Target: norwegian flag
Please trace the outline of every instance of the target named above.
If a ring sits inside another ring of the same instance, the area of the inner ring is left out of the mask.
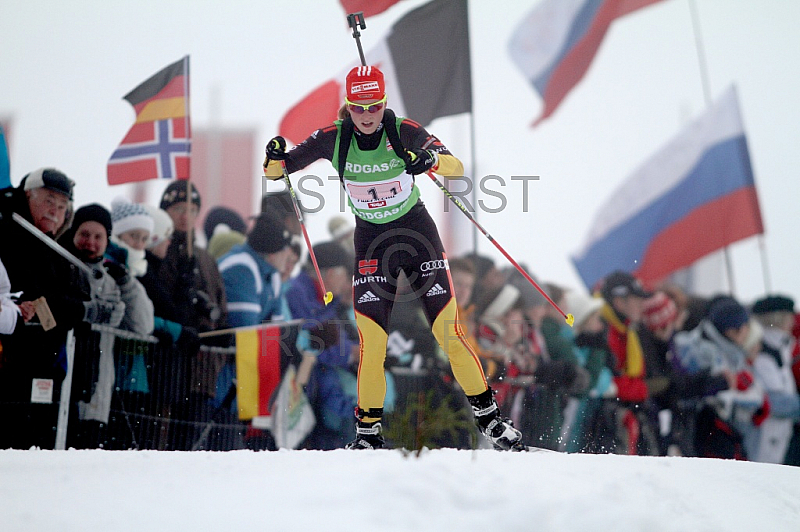
[[[190,174],[191,133],[188,108],[189,60],[187,56],[159,71],[124,97],[136,110],[136,121],[109,160],[107,168],[108,183],[112,185],[159,178],[172,179],[188,179]]]

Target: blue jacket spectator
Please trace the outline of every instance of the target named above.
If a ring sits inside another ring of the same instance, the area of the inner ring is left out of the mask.
[[[262,214],[256,222],[245,243],[234,247],[218,261],[227,297],[229,326],[236,327],[259,324],[265,321],[281,319],[281,272],[292,251],[289,247],[290,235],[278,219],[268,214]]]
[[[333,241],[314,245],[314,251],[325,286],[334,296],[330,304],[325,305],[322,287],[316,277],[312,266],[308,263],[293,281],[286,297],[293,317],[308,320],[304,327],[311,334],[311,346],[317,354],[317,360],[306,389],[317,418],[317,424],[307,443],[311,448],[322,449],[342,448],[349,440],[352,432],[353,415],[357,400],[355,372],[352,364],[358,349],[358,336],[354,329],[350,306],[353,260],[341,246]]]
[[[258,218],[245,243],[232,248],[230,252],[221,257],[218,264],[227,296],[228,324],[232,327],[250,326],[270,321],[283,321],[286,317],[282,316],[282,284],[281,273],[293,254],[290,247],[291,235],[277,218],[264,212]],[[219,407],[236,374],[235,362],[230,362],[223,367],[218,376],[215,406]],[[239,406],[234,402],[232,412]]]

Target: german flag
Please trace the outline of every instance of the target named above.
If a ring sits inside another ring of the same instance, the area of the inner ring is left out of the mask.
[[[191,136],[189,118],[189,57],[187,56],[158,72],[123,97],[135,108],[136,119],[134,124],[110,159],[107,168],[108,183],[112,185],[158,178],[175,179],[189,179]]]
[[[270,416],[269,404],[271,396],[281,381],[281,327],[264,327],[266,328],[245,330],[236,333],[236,357],[237,401],[240,420],[249,420],[255,417]]]

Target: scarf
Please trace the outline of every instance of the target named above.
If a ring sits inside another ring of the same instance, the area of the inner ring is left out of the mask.
[[[603,318],[609,325],[608,336],[608,344],[609,348],[616,358],[617,368],[621,369],[626,377],[644,377],[644,359],[643,352],[636,329],[628,326],[627,319],[624,323],[610,305],[604,304],[600,311]]]
[[[146,254],[145,250],[139,250],[132,248],[116,236],[112,236],[111,241],[118,246],[126,251],[127,257],[126,264],[124,264],[128,269],[131,275],[138,278],[143,276],[147,271],[148,264],[146,258]]]

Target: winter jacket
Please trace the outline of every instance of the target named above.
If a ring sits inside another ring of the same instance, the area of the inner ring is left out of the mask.
[[[245,243],[234,247],[226,254],[219,259],[218,266],[224,285],[227,299],[228,325],[234,327],[254,325],[267,321],[279,321],[283,319],[281,315],[281,274],[249,245]]]
[[[757,450],[750,458],[755,461],[782,464],[793,433],[793,426],[800,418],[800,400],[791,370],[792,353],[794,346],[794,338],[786,332],[773,328],[766,328],[763,339],[763,349],[753,362],[754,374],[768,395],[770,407],[770,416],[761,424]]]
[[[219,259],[218,266],[225,288],[227,304],[227,322],[230,327],[238,327],[254,325],[269,321],[281,321],[285,318],[281,315],[282,301],[282,289],[280,273],[249,245],[245,243],[234,247]],[[230,361],[219,373],[216,385],[215,407],[220,405],[235,376],[235,362]],[[238,408],[238,402],[231,405],[232,412]]]
[[[212,330],[226,326],[227,305],[224,285],[215,260],[206,251],[193,244],[191,258],[188,254],[186,233],[175,231],[165,258],[158,267],[155,282],[166,291],[171,309],[162,317],[181,324],[194,327],[201,332]]]
[[[629,323],[627,319],[620,315],[606,302],[601,309],[601,316],[608,326],[607,342],[609,350],[613,356],[612,370],[620,401],[631,403],[640,403],[646,400],[649,394],[645,381],[645,365],[644,356],[636,328]]]
[[[323,296],[318,283],[309,275],[307,271],[303,270],[292,280],[291,285],[287,293],[287,299],[293,318],[307,320],[303,328],[311,333],[313,346],[320,348],[317,357],[318,363],[348,368],[351,349],[358,344],[358,341],[350,338],[347,332],[347,321],[340,318],[340,308],[342,304],[338,299],[334,299],[329,305],[324,305]]]
[[[743,441],[753,430],[752,415],[763,403],[764,393],[756,382],[750,382],[734,389],[714,389],[712,385],[706,389],[703,397],[683,402],[684,408],[679,418],[697,412],[694,438],[697,454],[704,456],[728,458],[743,458],[746,445]],[[690,375],[697,375],[706,372],[710,376],[719,376],[726,370],[739,375],[749,375],[745,352],[721,333],[707,320],[702,320],[698,326],[691,331],[677,333],[673,338],[672,356],[681,369]]]
[[[675,409],[682,400],[690,400],[713,395],[728,388],[727,380],[722,374],[711,375],[711,368],[687,370],[672,358],[671,342],[665,342],[657,337],[648,329],[643,329],[640,333],[641,344],[645,355],[648,388],[658,409]]]
[[[746,369],[745,354],[742,348],[732,342],[715,328],[709,321],[703,320],[693,331],[676,333],[674,340],[674,353],[681,365],[690,373],[695,373],[704,369],[709,369],[712,375],[718,375],[724,369],[737,373]]]
[[[64,348],[67,332],[83,320],[84,313],[83,298],[78,289],[71,283],[73,266],[66,260],[12,219],[12,213],[17,213],[28,221],[33,223],[26,195],[21,188],[7,188],[0,191],[0,259],[6,268],[10,284],[10,292],[23,292],[19,301],[33,301],[43,296],[56,322],[56,327],[45,332],[39,325],[28,325],[19,319],[12,334],[0,336],[0,343],[3,349],[0,355],[0,402],[5,400],[30,402],[32,378],[54,379],[56,386],[60,383],[66,371]],[[38,323],[38,319],[34,318],[33,323]]]
[[[355,390],[355,376],[349,363],[350,353],[359,342],[348,334],[347,310],[336,297],[328,306],[324,304],[322,292],[319,284],[303,269],[291,282],[287,295],[287,299],[293,318],[306,320],[304,327],[310,334],[312,346],[317,348],[317,360],[306,388],[309,400],[315,411],[318,422],[310,438],[310,446],[319,449],[330,449],[342,447],[352,433],[353,413],[357,403],[357,394]],[[384,406],[386,412],[390,411],[391,402],[387,396],[387,402]]]
[[[224,285],[216,263],[206,251],[193,244],[191,257],[188,252],[186,233],[176,231],[173,236],[165,258],[159,263],[154,281],[164,291],[168,301],[161,300],[165,313],[159,316],[185,326],[194,327],[199,333],[226,327],[227,319],[227,306]],[[181,355],[191,357],[188,364],[189,382],[189,392],[212,398],[216,396],[217,377],[226,361],[220,356],[185,352]],[[153,263],[148,260],[148,271]]]
[[[18,318],[20,318],[20,312],[18,306],[11,300],[11,286],[6,269],[0,259],[0,334],[9,334],[13,333],[17,323]]]

